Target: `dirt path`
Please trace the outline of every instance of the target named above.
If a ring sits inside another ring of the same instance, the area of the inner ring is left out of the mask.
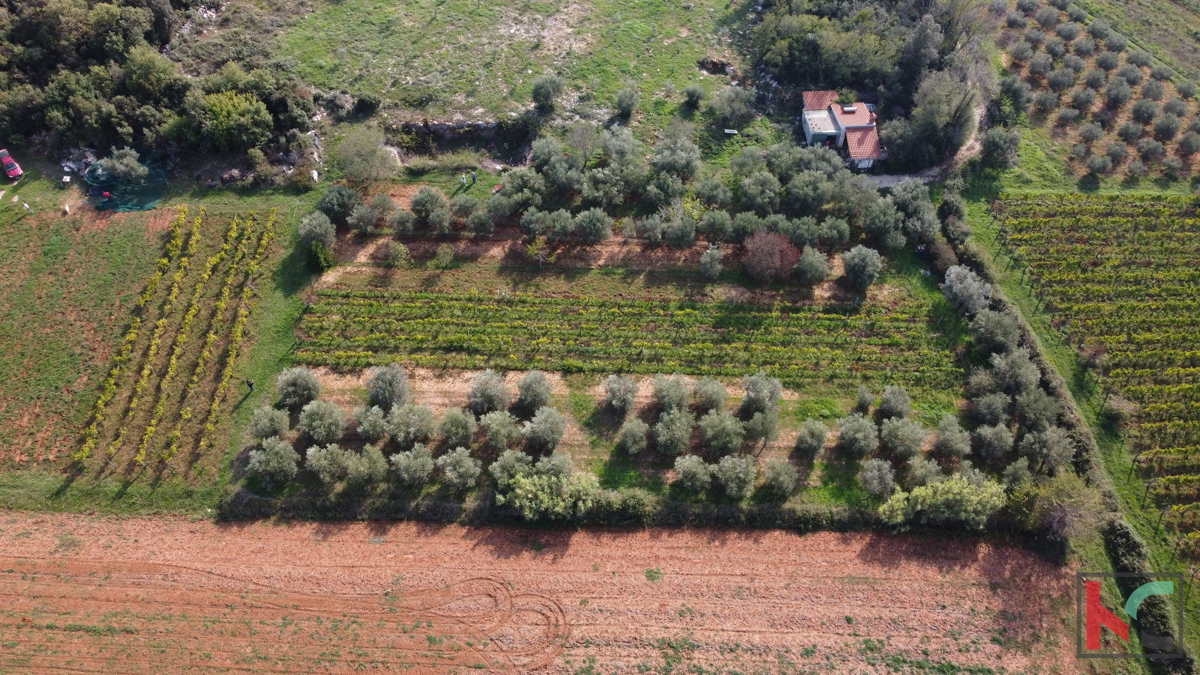
[[[0,514],[0,594],[8,611],[0,614],[0,672],[342,672],[377,669],[424,673],[477,672],[602,673],[674,672],[903,672],[924,662],[916,672],[959,672],[941,664],[985,666],[1000,672],[1074,672],[1071,644],[1060,618],[1070,613],[1069,571],[1054,568],[1021,551],[964,540],[947,541],[862,534],[734,533],[708,530],[558,531],[378,523],[219,526],[177,518],[147,519],[5,513]]]

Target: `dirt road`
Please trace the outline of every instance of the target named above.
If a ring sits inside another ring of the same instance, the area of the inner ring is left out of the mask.
[[[999,672],[1073,672],[1069,574],[1020,551],[973,542],[862,534],[735,533],[705,530],[557,531],[377,523],[220,526],[204,521],[0,513],[0,672],[104,672],[108,673],[397,671],[417,673],[858,672],[960,672],[953,667],[985,666]]]

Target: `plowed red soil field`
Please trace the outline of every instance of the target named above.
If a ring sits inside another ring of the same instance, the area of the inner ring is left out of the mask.
[[[1023,551],[974,541],[863,534],[734,533],[714,530],[607,530],[557,531],[390,523],[217,525],[177,518],[144,519],[3,512],[0,520],[0,672],[25,673],[331,673],[354,672],[457,673],[953,673],[1074,672],[1069,570],[1056,568]]]

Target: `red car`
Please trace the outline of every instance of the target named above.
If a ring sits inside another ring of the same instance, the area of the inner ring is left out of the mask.
[[[0,164],[2,164],[4,171],[9,178],[14,180],[19,178],[24,174],[19,165],[12,159],[9,153],[6,149],[0,149]]]

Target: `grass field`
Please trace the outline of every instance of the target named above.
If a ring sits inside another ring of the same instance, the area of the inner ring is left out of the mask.
[[[674,106],[682,98],[673,92],[696,82],[712,91],[728,81],[728,77],[704,75],[696,63],[706,57],[733,59],[729,44],[746,9],[715,0],[701,0],[682,8],[667,0],[586,0],[562,4],[536,1],[511,4],[483,3],[472,0],[349,0],[320,4],[314,12],[297,20],[278,40],[278,54],[294,59],[303,78],[324,89],[347,89],[356,95],[371,93],[411,109],[405,114],[416,116],[491,118],[528,109],[531,81],[551,71],[567,80],[571,110],[586,117],[603,119],[609,115],[617,92],[628,85],[638,88],[644,109],[652,116]]]
[[[1109,21],[1116,29],[1134,41],[1139,47],[1147,50],[1193,80],[1200,80],[1200,3],[1195,0],[1078,0],[1077,3],[1091,14]]]

